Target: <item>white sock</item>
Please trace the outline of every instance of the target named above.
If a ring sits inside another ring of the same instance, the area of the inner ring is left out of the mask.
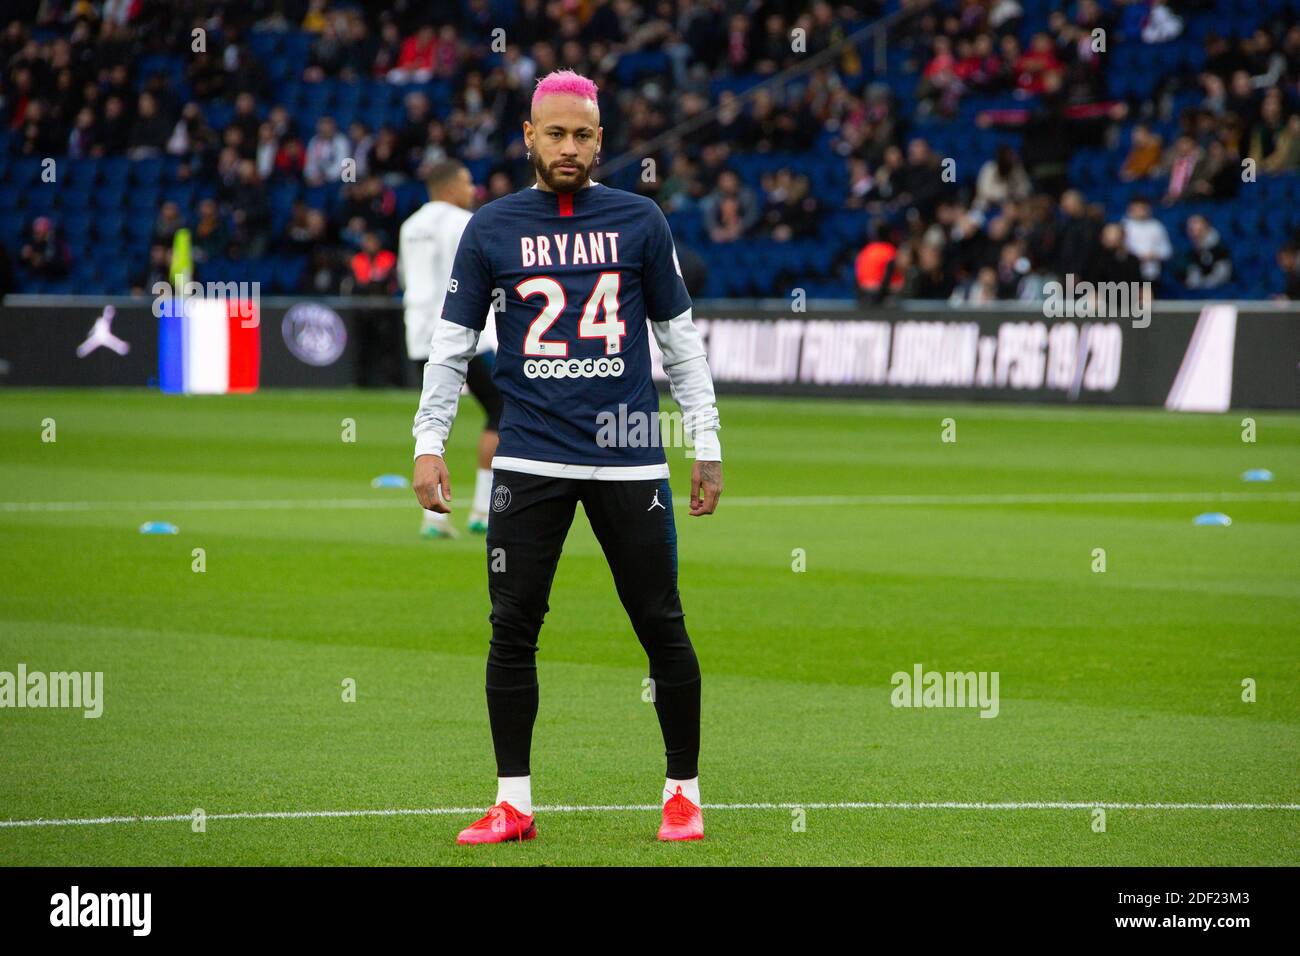
[[[490,510],[492,491],[493,473],[491,469],[485,469],[479,468],[477,473],[473,505],[473,511],[485,514]]]
[[[666,778],[662,800],[665,805],[670,798],[676,794],[677,788],[681,786],[682,794],[696,806],[701,806],[699,787],[699,778],[697,776],[688,780],[675,780],[671,778]]]
[[[425,525],[437,523],[440,524],[447,522],[447,515],[445,514],[426,509],[423,509],[424,521]]]
[[[533,811],[531,793],[530,776],[516,776],[512,777],[498,777],[498,786],[496,803],[506,802],[525,815],[531,815]]]

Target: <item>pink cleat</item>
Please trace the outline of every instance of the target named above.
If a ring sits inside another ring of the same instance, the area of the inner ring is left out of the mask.
[[[704,834],[702,812],[701,808],[690,801],[682,792],[682,788],[678,786],[674,795],[664,804],[662,822],[658,832],[658,840],[666,841],[703,839]]]
[[[513,840],[523,841],[536,838],[536,829],[533,816],[523,814],[507,802],[503,801],[489,809],[485,816],[460,832],[456,843],[463,845],[497,843]]]

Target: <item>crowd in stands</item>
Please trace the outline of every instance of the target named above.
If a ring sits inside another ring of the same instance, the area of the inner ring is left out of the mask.
[[[438,159],[461,158],[475,172],[482,202],[531,183],[519,129],[536,77],[569,66],[594,78],[601,88],[606,157],[634,157],[610,182],[655,196],[668,214],[682,247],[694,247],[715,274],[705,288],[715,294],[781,295],[810,276],[817,288],[877,301],[902,296],[975,303],[1040,297],[1044,283],[1070,273],[1080,278],[1141,278],[1176,296],[1217,289],[1295,296],[1300,286],[1295,225],[1272,235],[1270,270],[1242,278],[1241,231],[1225,217],[1261,180],[1300,173],[1300,27],[1287,0],[1269,0],[1234,34],[1194,29],[1206,17],[1222,11],[1210,0],[1078,0],[1065,6],[1028,0],[911,0],[919,10],[890,36],[885,70],[874,72],[869,47],[846,46],[823,66],[778,89],[751,89],[898,7],[897,0],[456,0],[433,5],[368,0],[17,0],[0,35],[1,198],[23,204],[17,234],[3,237],[19,284],[65,279],[77,270],[86,241],[113,242],[95,218],[39,203],[31,193],[55,184],[23,183],[10,174],[49,156],[105,172],[118,157],[159,170],[166,185],[153,209],[129,208],[129,218],[150,217],[147,234],[122,226],[132,291],[167,273],[173,236],[185,227],[201,277],[244,261],[299,262],[292,291],[397,294],[394,250],[399,222],[423,201],[422,174]],[[1114,58],[1119,48],[1192,50],[1168,67],[1149,91],[1116,90]],[[787,267],[733,276],[734,248],[753,246]],[[1078,183],[1074,164],[1080,150],[1108,154],[1101,182]],[[653,145],[656,136],[695,120],[677,145]],[[977,155],[956,155],[953,130],[971,134]],[[91,219],[88,235],[71,235],[71,220]]]
[[[1158,86],[1150,100],[1136,102],[1111,96],[1104,44],[1162,45],[1180,37],[1183,21],[1164,1],[1104,5],[1094,0],[1081,0],[1067,11],[1054,11],[1023,48],[1019,40],[1021,7],[1009,2],[962,4],[957,11],[931,18],[917,50],[922,67],[915,97],[923,114],[956,119],[964,97],[1003,95],[1007,104],[972,114],[979,128],[1021,131],[1020,148],[1003,145],[981,166],[971,190],[935,175],[942,163],[916,126],[906,144],[880,142],[853,163],[852,203],[884,216],[892,228],[879,229],[858,255],[856,271],[860,289],[873,298],[892,295],[978,303],[1007,299],[1038,300],[1045,282],[1072,274],[1078,280],[1146,280],[1162,291],[1190,293],[1230,286],[1234,276],[1233,248],[1200,207],[1184,218],[1185,241],[1175,244],[1157,211],[1208,202],[1223,211],[1261,176],[1300,172],[1300,25],[1281,18],[1237,38],[1206,35],[1200,70],[1175,73]],[[1140,187],[1120,215],[1070,185],[1070,155],[1079,148],[1117,143],[1125,120],[1132,120],[1117,179]],[[1295,232],[1279,252],[1273,286],[1255,295],[1296,293]],[[1173,114],[1169,141],[1152,128],[1161,112]]]

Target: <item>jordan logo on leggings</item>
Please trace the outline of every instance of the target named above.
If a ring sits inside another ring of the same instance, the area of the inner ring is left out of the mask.
[[[666,511],[666,508],[659,499],[659,492],[656,490],[651,504],[647,511],[653,510],[656,506]]]

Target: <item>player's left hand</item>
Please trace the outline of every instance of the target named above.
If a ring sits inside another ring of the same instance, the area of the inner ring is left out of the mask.
[[[690,516],[700,516],[714,513],[723,489],[722,467],[719,461],[697,461],[693,464],[691,484]]]

